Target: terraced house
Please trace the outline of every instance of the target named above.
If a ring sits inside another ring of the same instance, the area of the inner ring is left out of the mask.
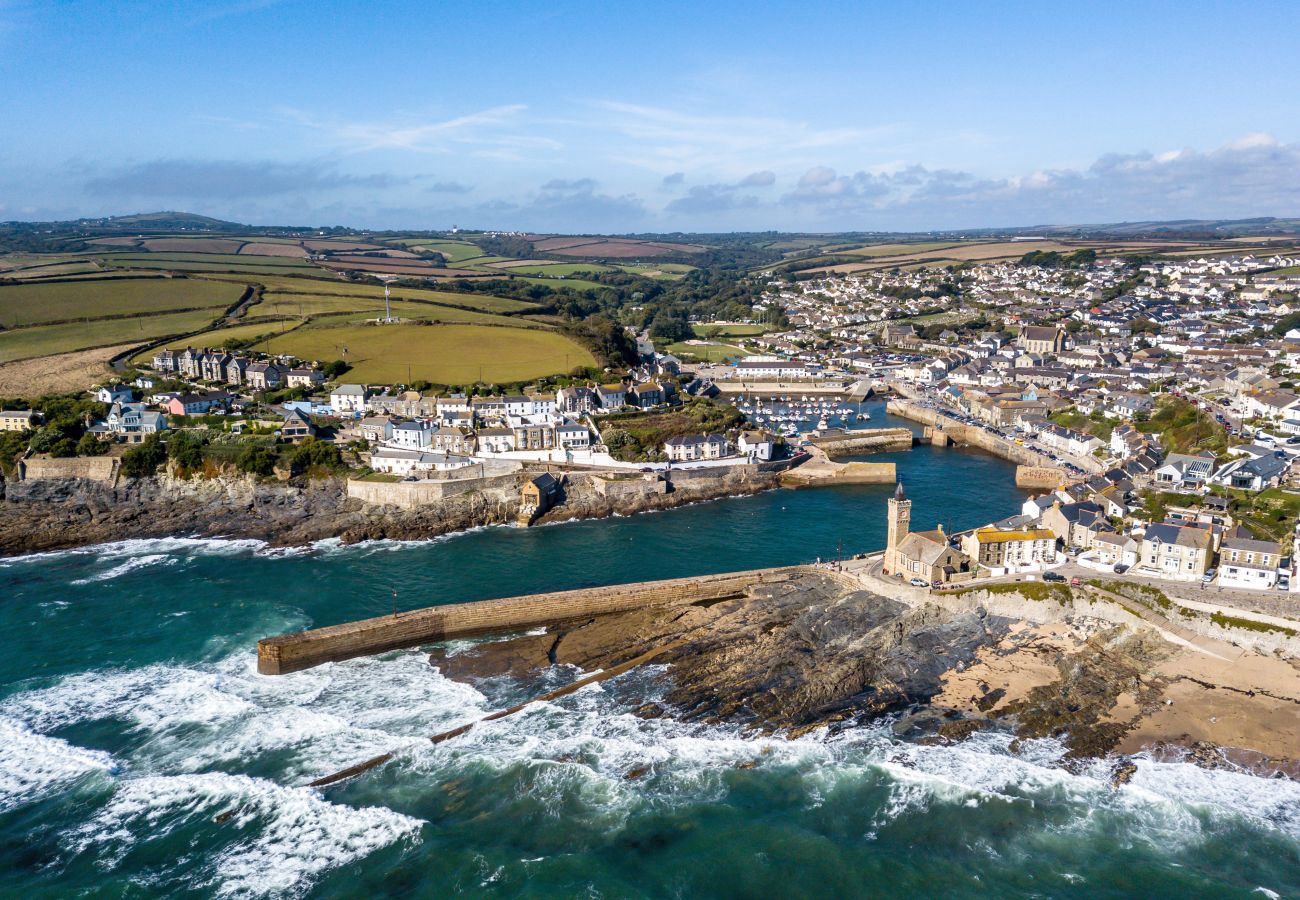
[[[1221,543],[1218,581],[1221,586],[1254,589],[1267,589],[1276,586],[1281,555],[1277,542],[1264,541],[1243,537],[1225,537]]]
[[[1042,570],[1056,560],[1056,536],[1051,530],[1044,528],[1004,530],[993,527],[976,529],[963,539],[963,551],[978,565],[996,574]]]
[[[1175,580],[1193,581],[1201,579],[1208,568],[1213,551],[1214,535],[1210,527],[1195,527],[1161,523],[1148,526],[1141,542],[1137,572]]]

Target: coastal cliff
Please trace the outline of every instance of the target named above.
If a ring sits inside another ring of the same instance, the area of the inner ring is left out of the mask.
[[[150,478],[105,480],[80,476],[0,481],[0,555],[40,552],[126,539],[189,536],[255,538],[276,545],[297,545],[337,536],[348,543],[371,539],[418,540],[481,526],[514,523],[519,515],[522,474],[516,483],[463,493],[415,508],[370,504],[348,496],[346,479],[338,477],[276,481],[231,472],[186,478],[165,472]],[[671,490],[631,490],[603,493],[592,476],[576,475],[567,480],[559,503],[538,520],[548,522],[631,514],[775,488],[778,476],[766,473],[726,473],[674,482]]]

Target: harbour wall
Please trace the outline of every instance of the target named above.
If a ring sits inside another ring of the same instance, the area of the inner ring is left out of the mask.
[[[38,455],[34,455],[20,462],[21,478],[27,481],[35,481],[61,479],[82,479],[112,485],[116,480],[120,467],[120,460],[116,457],[86,457],[54,458]]]
[[[915,436],[909,428],[884,428],[882,429],[865,429],[828,435],[823,437],[812,436],[808,440],[831,457],[861,453],[882,452],[891,452],[911,449],[914,443]]]
[[[1001,437],[982,428],[958,422],[935,410],[904,399],[895,398],[890,400],[886,408],[889,413],[927,426],[923,439],[936,446],[957,445],[973,446],[1020,465],[1043,471],[1053,470],[1059,473],[1057,482],[1074,480],[1065,470],[1052,464],[1051,460],[1045,455]]]
[[[258,672],[265,675],[287,674],[326,663],[428,643],[556,624],[593,616],[657,606],[690,604],[738,596],[752,585],[787,580],[804,567],[786,567],[649,582],[625,584],[437,606],[267,638],[258,642]]]
[[[516,473],[476,478],[452,479],[423,479],[409,482],[401,481],[395,482],[349,479],[346,488],[348,497],[359,499],[368,505],[391,506],[403,509],[414,509],[475,491],[500,494],[502,499],[516,499],[523,479]]]
[[[783,473],[781,477],[781,484],[786,487],[796,488],[850,484],[895,484],[897,480],[896,467],[894,463],[872,463],[855,461],[846,463],[829,463],[825,465],[809,465]]]
[[[1050,467],[1018,465],[1016,471],[1015,482],[1018,487],[1030,489],[1043,489],[1051,491],[1057,490],[1070,480],[1064,471],[1056,467]]]

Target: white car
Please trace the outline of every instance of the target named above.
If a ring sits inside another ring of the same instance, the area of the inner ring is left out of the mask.
[[[917,577],[913,577],[909,582],[912,586],[917,587],[928,587],[929,583],[925,580],[921,578]]]

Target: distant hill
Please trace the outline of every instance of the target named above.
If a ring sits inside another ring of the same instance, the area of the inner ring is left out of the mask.
[[[250,226],[196,214],[176,211],[161,211],[95,219],[86,219],[78,220],[78,224],[88,227],[116,230],[150,230],[206,232],[237,232],[248,231]]]
[[[1129,222],[1105,224],[1041,226],[1012,230],[1021,234],[1027,233],[1094,238],[1165,238],[1198,240],[1230,238],[1244,236],[1300,236],[1300,218],[1259,217],[1244,219],[1218,220],[1184,220]]]

